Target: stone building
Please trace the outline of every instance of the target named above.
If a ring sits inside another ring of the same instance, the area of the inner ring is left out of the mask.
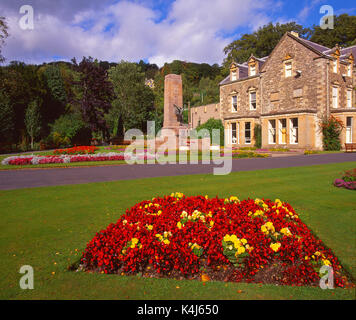
[[[244,64],[232,63],[229,76],[220,83],[220,95],[219,116],[215,113],[216,118],[220,118],[224,123],[226,135],[226,142],[228,146],[245,147],[254,145],[254,129],[256,124],[260,124],[262,128],[262,148],[316,149],[322,150],[322,134],[320,128],[320,121],[326,116],[332,115],[343,121],[345,128],[341,135],[341,144],[356,142],[356,105],[355,101],[356,73],[355,61],[356,51],[356,46],[345,48],[336,47],[331,49],[301,38],[295,32],[285,34],[269,56],[261,58],[251,56]],[[194,116],[203,118],[202,106]]]
[[[195,107],[190,108],[190,124],[192,128],[195,128],[202,124],[206,122],[211,118],[217,119],[221,119],[220,109],[220,105],[221,104],[217,103],[216,104],[212,104]]]

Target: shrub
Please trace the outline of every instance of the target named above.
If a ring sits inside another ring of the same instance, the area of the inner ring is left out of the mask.
[[[198,132],[203,129],[207,129],[209,131],[211,142],[212,140],[212,135],[213,129],[217,129],[220,130],[220,145],[223,146],[224,144],[224,128],[223,124],[221,120],[211,118],[208,121],[201,125],[196,128],[197,132]]]
[[[262,126],[259,124],[255,124],[254,129],[255,146],[258,150],[259,149],[262,147]]]
[[[91,131],[85,124],[80,115],[75,113],[69,113],[62,116],[55,121],[51,126],[51,133],[52,139],[54,143],[57,147],[61,147],[68,146],[72,144],[90,144],[91,135]]]
[[[325,151],[337,151],[341,150],[340,134],[342,131],[344,127],[343,123],[338,119],[333,116],[328,117],[330,118],[324,118],[322,121],[321,125],[323,136],[323,146]]]

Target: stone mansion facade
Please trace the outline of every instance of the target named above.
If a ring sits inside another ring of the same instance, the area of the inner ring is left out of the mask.
[[[332,115],[341,120],[345,127],[341,135],[341,143],[356,143],[356,101],[355,97],[356,77],[356,68],[355,64],[356,46],[345,48],[336,47],[331,49],[301,38],[295,33],[286,33],[268,57],[259,58],[252,55],[244,64],[232,63],[230,69],[230,74],[220,84],[220,103],[206,106],[191,108],[190,113],[190,123],[193,128],[211,118],[221,119],[225,127],[225,141],[228,146],[243,147],[254,145],[254,128],[256,124],[260,124],[262,128],[262,148],[312,149],[317,150],[322,150],[322,135],[320,127],[320,122],[324,117]]]

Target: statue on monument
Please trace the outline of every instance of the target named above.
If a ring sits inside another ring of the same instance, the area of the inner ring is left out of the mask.
[[[175,109],[175,113],[177,117],[177,120],[180,124],[181,126],[183,123],[183,114],[184,108],[182,107],[180,107],[175,104],[174,105]]]

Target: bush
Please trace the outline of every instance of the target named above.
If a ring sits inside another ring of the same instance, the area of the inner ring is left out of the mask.
[[[223,121],[212,118],[208,120],[208,121],[201,125],[196,128],[197,132],[198,132],[203,129],[209,130],[211,142],[212,140],[212,133],[214,129],[216,129],[220,130],[220,145],[223,146],[224,144],[224,127],[222,122]]]
[[[323,119],[321,125],[323,136],[323,146],[325,151],[340,151],[341,149],[340,134],[342,131],[344,127],[342,122],[338,119],[332,116],[331,117]]]
[[[91,130],[87,127],[79,114],[71,113],[69,114],[63,115],[54,122],[51,126],[51,136],[50,138],[56,147],[65,147],[71,145],[71,144],[86,145],[90,144],[91,138]]]
[[[260,124],[255,124],[254,130],[255,146],[258,150],[259,149],[262,147],[262,128]]]

